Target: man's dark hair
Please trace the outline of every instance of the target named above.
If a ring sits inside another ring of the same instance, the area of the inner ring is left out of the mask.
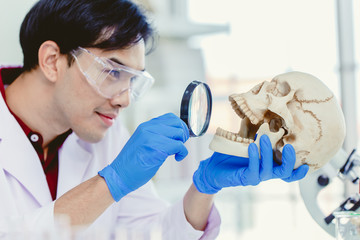
[[[90,47],[100,48],[106,50],[122,49],[128,47],[142,39],[147,43],[149,39],[152,39],[153,31],[144,14],[140,8],[129,0],[41,0],[33,6],[26,16],[21,26],[20,35],[20,42],[22,47],[24,58],[24,65],[23,70],[28,71],[37,67],[38,63],[38,51],[42,43],[48,40],[51,40],[57,43],[62,54],[68,54],[73,50],[80,46],[85,48]]]

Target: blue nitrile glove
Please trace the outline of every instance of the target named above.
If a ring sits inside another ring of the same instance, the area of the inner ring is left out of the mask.
[[[248,150],[249,158],[245,158],[223,154],[216,152],[209,158],[203,161],[201,161],[199,167],[193,176],[193,180],[194,184],[198,190],[203,193],[212,194],[216,193],[223,188],[226,187],[256,185],[263,181],[278,178],[288,182],[299,180],[305,176],[309,169],[308,165],[303,165],[294,170],[293,170],[296,158],[294,148],[288,144],[284,146],[282,154],[282,164],[279,165],[273,161],[273,150],[268,136],[264,135],[260,139],[260,149],[261,159],[259,159],[259,154],[258,149],[255,143],[250,144]]]
[[[143,123],[139,126],[114,161],[98,173],[104,178],[115,201],[119,201],[124,196],[148,182],[155,174],[168,156],[175,154],[175,160],[180,161],[186,157],[188,152],[184,144],[189,138],[189,131],[185,123],[178,117],[171,113],[169,113]]]

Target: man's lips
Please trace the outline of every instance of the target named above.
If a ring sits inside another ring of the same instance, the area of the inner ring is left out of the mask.
[[[117,116],[116,114],[110,113],[102,113],[96,112],[107,126],[112,126],[112,125],[115,120]]]
[[[108,118],[111,119],[115,119],[117,116],[117,114],[111,113],[106,113],[108,114],[104,113],[97,112],[98,114]]]

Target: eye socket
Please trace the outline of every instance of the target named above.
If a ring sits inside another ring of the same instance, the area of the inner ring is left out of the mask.
[[[273,82],[277,83],[276,84],[276,87],[273,92],[274,95],[277,96],[286,96],[290,93],[291,89],[291,86],[286,82],[280,82],[277,80]]]

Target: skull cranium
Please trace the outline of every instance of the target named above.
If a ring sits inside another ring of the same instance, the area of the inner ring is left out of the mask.
[[[239,133],[234,133],[218,128],[214,137],[210,145],[211,150],[227,154],[244,157],[248,157],[247,149],[249,144],[255,142],[259,147],[259,142],[260,136],[264,134],[268,135],[272,144],[277,160],[280,163],[282,149],[285,144],[292,144],[296,153],[296,160],[295,169],[303,164],[308,164],[310,168],[309,172],[317,170],[329,161],[341,147],[345,137],[345,122],[340,106],[332,93],[325,84],[315,77],[309,74],[300,72],[289,72],[274,77],[271,82],[265,81],[252,88],[249,92],[230,95],[229,100],[234,110],[242,119]]]

